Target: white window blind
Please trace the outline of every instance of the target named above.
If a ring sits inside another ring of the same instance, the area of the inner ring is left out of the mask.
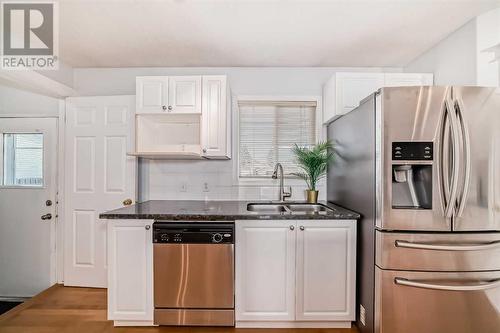
[[[3,136],[3,185],[8,186],[43,186],[43,134],[23,134],[5,133]]]
[[[316,102],[310,102],[248,101],[239,101],[239,178],[266,178],[271,177],[276,163],[280,162],[283,166],[286,174],[298,171],[292,151],[294,144],[301,146],[309,146],[316,143]]]

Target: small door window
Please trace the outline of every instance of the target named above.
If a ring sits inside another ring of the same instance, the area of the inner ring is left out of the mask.
[[[3,143],[2,184],[4,186],[10,186],[43,187],[43,134],[39,133],[3,133],[2,139]]]

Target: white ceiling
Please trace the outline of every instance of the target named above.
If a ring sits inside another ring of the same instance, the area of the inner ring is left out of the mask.
[[[403,66],[450,33],[480,13],[500,5],[499,1],[464,0],[458,1],[449,0],[335,1],[220,1],[168,0],[160,1],[102,0],[98,1],[70,0],[60,0],[60,56],[62,61],[74,67],[191,66]]]

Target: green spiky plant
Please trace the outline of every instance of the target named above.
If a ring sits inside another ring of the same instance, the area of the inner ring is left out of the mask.
[[[323,141],[309,148],[305,147],[299,147],[296,143],[293,148],[293,152],[295,155],[297,164],[303,170],[292,174],[304,180],[311,191],[316,191],[316,186],[319,180],[323,178],[326,174],[328,165],[332,162],[334,157],[333,146],[330,141]]]

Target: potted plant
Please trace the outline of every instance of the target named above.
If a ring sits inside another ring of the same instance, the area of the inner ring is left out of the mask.
[[[326,175],[328,164],[334,159],[333,147],[330,141],[323,141],[309,148],[307,147],[299,147],[296,143],[293,151],[298,165],[302,172],[291,173],[296,176],[297,176],[305,181],[308,187],[306,191],[307,197],[307,202],[316,204],[318,196],[318,191],[316,188],[318,181]]]

